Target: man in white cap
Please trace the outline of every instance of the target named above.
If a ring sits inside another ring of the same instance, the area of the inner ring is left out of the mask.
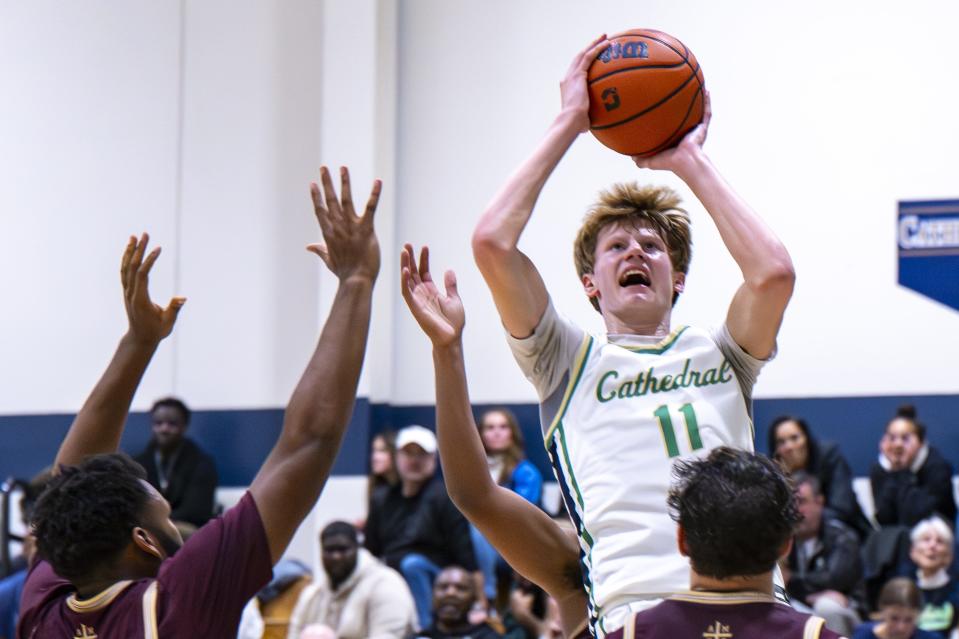
[[[371,503],[365,530],[365,546],[370,552],[401,573],[409,585],[416,605],[419,627],[426,628],[432,624],[432,584],[437,574],[446,566],[457,565],[475,573],[482,593],[482,578],[478,572],[468,523],[450,500],[442,480],[436,473],[436,459],[437,441],[432,431],[419,425],[411,425],[399,431],[396,441],[396,466],[400,481],[388,490],[375,494]],[[485,602],[480,602],[479,607],[485,607]]]

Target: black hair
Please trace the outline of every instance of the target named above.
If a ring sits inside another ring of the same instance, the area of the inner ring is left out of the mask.
[[[334,521],[324,527],[320,534],[320,538],[321,542],[333,536],[342,536],[346,537],[354,544],[358,544],[358,533],[356,527],[349,523],[342,521]]]
[[[184,419],[184,425],[189,425],[192,413],[191,411],[183,401],[178,398],[170,396],[171,397],[165,397],[155,401],[150,410],[151,414],[161,407],[168,407],[179,411]]]
[[[810,470],[815,469],[818,463],[819,449],[818,442],[812,434],[808,423],[803,419],[799,417],[790,415],[782,415],[773,420],[768,429],[767,434],[767,448],[769,457],[777,459],[776,450],[777,446],[776,437],[776,432],[779,426],[787,422],[795,422],[805,436],[807,445],[807,459],[806,468]]]
[[[804,484],[809,485],[811,491],[814,496],[823,496],[821,483],[818,477],[805,471],[798,471],[790,475],[793,486],[794,486],[797,491]]]
[[[920,443],[925,443],[926,435],[926,428],[924,424],[918,420],[918,415],[917,410],[914,405],[908,404],[904,404],[897,407],[896,416],[889,423],[896,419],[904,419],[912,423]]]
[[[793,486],[777,463],[764,456],[724,447],[715,449],[705,458],[677,462],[673,470],[676,481],[668,496],[670,515],[683,529],[692,567],[699,574],[716,579],[758,575],[773,569],[784,544],[788,541],[801,517],[797,508]]]
[[[51,478],[34,506],[31,519],[39,555],[50,563],[56,573],[65,579],[74,580],[89,576],[97,567],[116,558],[131,541],[131,530],[139,525],[150,495],[140,480],[146,480],[146,473],[142,467],[125,454],[115,453],[90,457],[77,466],[62,466],[59,473]]]

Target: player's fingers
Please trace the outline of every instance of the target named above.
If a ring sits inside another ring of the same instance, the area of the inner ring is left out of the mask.
[[[335,189],[333,185],[331,176],[328,168],[325,165],[320,168],[321,181],[325,204],[330,218],[334,220],[340,216],[340,206],[337,200]]]
[[[306,250],[315,254],[321,258],[325,264],[330,265],[329,251],[324,243],[312,243],[306,246]]]
[[[120,273],[122,286],[126,290],[129,280],[129,266],[137,241],[135,236],[131,236],[128,240],[122,256]]]
[[[144,253],[149,241],[149,235],[144,232],[137,241],[130,259],[128,263],[128,281],[131,285],[142,262]]]
[[[580,62],[581,69],[585,71],[610,44],[605,33],[595,41],[589,47],[584,53],[583,58]]]
[[[159,256],[161,251],[161,247],[156,247],[147,255],[137,272],[137,284],[138,293],[147,294],[148,292],[146,286],[149,276],[150,271],[153,265]]]
[[[420,253],[419,270],[419,277],[425,282],[432,281],[429,268],[429,249],[427,245],[424,245],[421,249]]]
[[[350,177],[348,167],[342,166],[340,168],[341,190],[341,202],[344,213],[354,213]]]
[[[421,281],[417,267],[414,249],[414,247],[408,243],[404,245],[404,250],[405,266],[410,270],[410,284],[414,287],[420,283]]]
[[[367,227],[372,227],[375,213],[382,189],[382,181],[378,179],[375,179],[367,202],[362,221]]]
[[[329,217],[329,212],[324,205],[322,196],[319,188],[316,183],[310,183],[310,189],[311,197],[313,201],[315,215],[324,237],[328,236],[332,231],[332,226]]]
[[[181,296],[174,296],[170,301],[166,308],[163,310],[164,315],[175,321],[175,319],[186,302],[186,298]]]
[[[456,276],[454,270],[447,270],[444,275],[444,285],[447,297],[458,300],[459,299]]]
[[[704,113],[701,125],[703,128],[702,140],[705,141],[712,115],[711,98],[709,92],[705,89],[703,90],[704,106]]]

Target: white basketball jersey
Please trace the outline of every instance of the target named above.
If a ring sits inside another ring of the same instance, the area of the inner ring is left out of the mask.
[[[753,451],[753,433],[749,407],[733,368],[706,330],[683,326],[655,345],[624,347],[586,335],[570,373],[564,395],[544,439],[566,504],[579,533],[591,616],[598,636],[616,628],[603,622],[606,613],[631,601],[657,599],[689,588],[689,564],[677,551],[676,526],[667,512],[666,497],[671,484],[673,461],[700,455],[722,445]]]

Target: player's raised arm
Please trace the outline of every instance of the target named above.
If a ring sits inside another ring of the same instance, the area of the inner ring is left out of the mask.
[[[763,359],[771,356],[784,312],[793,291],[795,274],[791,259],[785,247],[762,220],[725,180],[703,151],[702,147],[707,135],[711,112],[711,104],[707,93],[704,121],[689,133],[678,146],[649,158],[636,158],[636,164],[641,168],[670,170],[682,179],[699,199],[713,219],[726,246],[742,271],[744,282],[735,294],[728,311],[727,325],[733,339],[754,358]]]
[[[589,128],[588,108],[589,104],[586,76],[590,64],[608,43],[604,34],[576,55],[561,85],[562,109],[548,130],[546,136],[534,152],[509,179],[485,210],[473,234],[472,243],[475,260],[493,295],[494,301],[506,329],[515,337],[527,337],[532,333],[546,309],[548,298],[542,278],[529,258],[518,249],[518,243],[544,184],[576,138]]]
[[[437,430],[440,458],[449,495],[459,509],[503,556],[512,567],[552,595],[560,604],[566,630],[571,632],[583,626],[586,616],[586,599],[580,580],[577,543],[543,512],[512,491],[497,485],[491,478],[481,440],[473,418],[468,394],[461,337],[465,319],[464,309],[457,292],[455,274],[450,270],[444,275],[445,293],[440,292],[430,275],[428,249],[423,246],[418,266],[412,247],[407,244],[401,256],[401,280],[402,294],[419,325],[432,342],[437,396]]]
[[[159,246],[145,255],[149,239],[145,232],[139,239],[130,237],[121,261],[121,278],[128,324],[128,328],[107,368],[78,413],[62,443],[56,457],[54,472],[62,465],[76,465],[89,455],[113,452],[117,450],[132,399],[146,369],[160,342],[171,333],[179,311],[185,303],[185,298],[173,297],[165,309],[151,301],[148,288],[150,270],[160,254]]]
[[[307,247],[319,256],[338,279],[337,291],[317,346],[287,406],[282,431],[276,444],[250,487],[262,519],[274,564],[280,558],[296,529],[313,507],[328,477],[354,406],[357,384],[365,352],[370,319],[372,290],[380,262],[379,246],[374,231],[373,218],[381,190],[380,180],[375,181],[363,215],[357,217],[353,205],[348,170],[341,167],[341,192],[338,200],[328,168],[321,168],[322,193],[316,184],[310,185],[313,203],[324,241]]]

